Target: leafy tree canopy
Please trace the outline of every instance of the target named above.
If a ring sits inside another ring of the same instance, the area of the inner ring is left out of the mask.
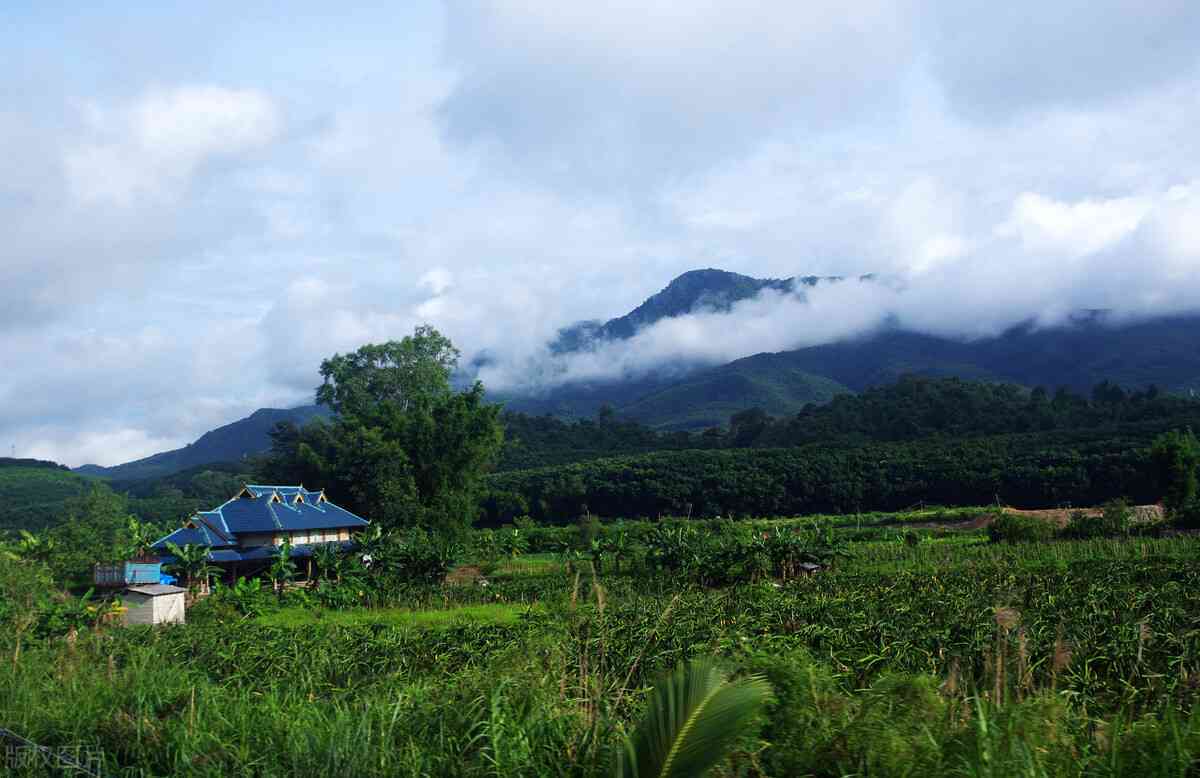
[[[337,502],[386,527],[420,526],[452,534],[470,525],[477,513],[481,480],[492,465],[502,441],[498,406],[486,403],[480,382],[458,393],[452,389],[449,378],[459,354],[450,341],[430,326],[422,326],[400,341],[367,345],[348,355],[337,355],[322,364],[323,383],[316,397],[339,413],[332,422],[313,422],[303,428],[282,424],[272,432],[273,448],[263,466],[263,480],[323,486]]]
[[[325,382],[316,391],[316,402],[326,405],[342,417],[354,416],[367,417],[386,411],[387,406],[394,405],[402,412],[433,403],[450,393],[450,376],[457,363],[460,353],[447,338],[430,326],[418,326],[412,336],[382,344],[369,344],[348,355],[337,354],[321,363],[320,373]]]

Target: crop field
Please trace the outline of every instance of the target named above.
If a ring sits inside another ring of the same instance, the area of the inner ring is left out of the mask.
[[[322,591],[222,590],[190,609],[188,625],[158,629],[102,627],[0,643],[0,723],[51,747],[84,744],[104,754],[106,775],[432,775],[495,776],[612,775],[616,744],[639,721],[649,688],[663,672],[692,657],[715,657],[734,674],[761,673],[774,690],[766,711],[717,772],[721,775],[1196,775],[1200,755],[1200,536],[995,542],[970,510],[804,520],[742,521],[698,526],[607,525],[588,548],[577,527],[513,529],[479,535],[444,581],[416,582],[341,602]],[[823,560],[815,573],[796,572],[795,555]]]

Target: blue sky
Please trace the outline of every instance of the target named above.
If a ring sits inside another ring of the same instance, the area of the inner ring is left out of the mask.
[[[613,2],[597,5],[510,0],[360,4],[134,3],[9,3],[0,33],[0,141],[7,152],[0,193],[0,359],[0,449],[67,462],[111,464],[182,444],[257,407],[307,402],[321,358],[433,323],[470,355],[485,350],[497,359],[484,381],[515,389],[548,376],[593,377],[640,369],[668,357],[714,362],[840,338],[894,317],[916,328],[970,337],[1031,317],[1053,323],[1078,307],[1109,307],[1128,317],[1193,308],[1200,289],[1200,150],[1198,146],[1200,5],[1183,0],[1016,2]],[[734,309],[734,321],[701,311],[648,330],[629,343],[547,367],[546,340],[565,323],[622,314],[687,269],[710,266],[761,276],[879,272],[888,283],[797,298],[769,295]]]

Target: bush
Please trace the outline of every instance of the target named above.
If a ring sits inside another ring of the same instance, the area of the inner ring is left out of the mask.
[[[988,529],[989,537],[992,542],[1042,542],[1054,539],[1058,533],[1058,529],[1053,523],[1037,517],[1008,513],[1002,513],[994,519]]]
[[[378,557],[372,561],[371,572],[395,581],[436,583],[442,581],[450,568],[462,554],[463,549],[454,540],[431,533],[419,528],[389,534],[380,545]]]
[[[229,586],[219,583],[214,584],[211,595],[206,599],[214,606],[227,605],[243,616],[255,617],[276,607],[276,599],[270,590],[262,585],[262,580],[257,578],[248,580],[244,577],[239,577],[233,585]]]
[[[1090,517],[1080,511],[1076,511],[1071,514],[1068,524],[1063,531],[1063,536],[1074,539],[1085,539],[1105,537],[1127,537],[1133,528],[1134,514],[1127,501],[1123,499],[1115,499],[1104,504],[1102,517]]]

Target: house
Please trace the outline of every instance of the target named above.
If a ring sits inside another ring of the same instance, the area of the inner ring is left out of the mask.
[[[124,624],[145,624],[154,625],[168,623],[185,623],[185,596],[188,590],[175,586],[155,583],[128,587],[122,595],[122,603],[125,607]]]
[[[181,528],[155,542],[152,547],[166,564],[177,560],[169,554],[167,542],[183,547],[188,544],[210,547],[209,562],[223,569],[230,580],[240,575],[252,575],[267,567],[285,541],[292,544],[291,556],[306,570],[303,560],[310,559],[315,548],[325,543],[338,543],[350,549],[355,535],[369,525],[368,521],[330,502],[322,491],[311,491],[299,486],[246,485],[238,494],[213,510],[200,512],[186,520]]]

